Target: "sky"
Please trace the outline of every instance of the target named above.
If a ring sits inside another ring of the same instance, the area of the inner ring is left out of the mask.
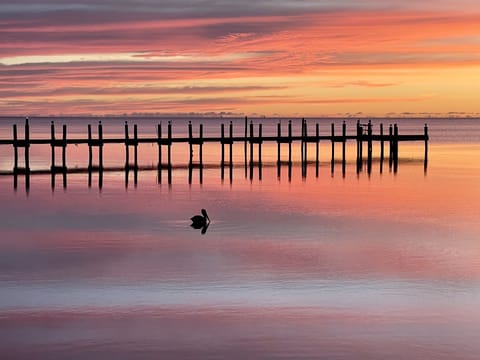
[[[419,2],[398,0],[129,0],[79,1],[5,0],[0,3],[0,116],[65,115],[182,114],[210,114],[260,116],[337,116],[341,117],[380,116],[480,116],[480,2],[476,0],[424,0]]]

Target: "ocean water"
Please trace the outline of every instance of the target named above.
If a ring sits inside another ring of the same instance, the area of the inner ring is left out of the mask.
[[[348,143],[345,175],[340,164],[341,148],[336,149],[336,164],[332,173],[329,142],[320,145],[320,167],[316,173],[314,144],[309,145],[307,172],[302,176],[299,145],[294,145],[291,174],[285,164],[277,175],[276,144],[263,144],[263,166],[245,174],[243,144],[234,145],[232,178],[227,171],[222,181],[219,144],[204,145],[204,173],[195,168],[188,182],[188,146],[173,145],[174,170],[170,184],[155,171],[138,171],[136,184],[131,170],[127,181],[124,171],[104,172],[101,189],[98,174],[93,172],[90,187],[87,173],[68,173],[64,189],[61,175],[32,174],[28,192],[25,188],[25,176],[19,174],[16,190],[12,176],[0,175],[0,352],[2,359],[439,359],[479,359],[480,314],[480,119],[397,119],[400,133],[423,133],[424,123],[428,123],[430,136],[428,166],[424,168],[424,143],[400,143],[398,172],[390,170],[387,157],[380,172],[379,146],[375,143],[372,170],[357,172],[355,143]],[[98,119],[55,119],[59,137],[61,124],[67,124],[69,137],[85,137],[87,122],[96,126]],[[30,149],[32,170],[50,168],[50,146],[34,145]],[[117,167],[125,165],[125,146],[107,144],[104,149],[106,167]],[[68,167],[87,167],[88,147],[67,146]],[[221,121],[228,125],[229,119],[193,119],[195,133],[203,122],[205,136],[218,136]],[[156,118],[128,118],[130,126],[137,122],[140,136],[155,136]],[[139,145],[139,165],[157,165],[157,145]],[[32,138],[50,137],[49,118],[30,119]],[[123,135],[124,119],[103,118],[105,138]],[[207,229],[193,229],[188,219],[205,207],[212,221]],[[0,144],[0,172],[13,168],[13,147]],[[21,134],[24,120],[4,118],[0,123],[0,139],[11,138],[11,125],[17,121]],[[187,135],[187,119],[173,119],[173,136]],[[264,124],[264,134],[275,134],[277,119],[254,120]],[[243,119],[233,119],[235,135],[243,135]],[[321,134],[329,133],[331,120],[319,120]],[[382,121],[387,127],[392,119],[374,119],[375,132]],[[353,133],[356,120],[347,120],[348,131]],[[299,133],[300,124],[296,120],[293,133]],[[282,156],[287,159],[287,148],[282,145]],[[313,135],[315,119],[308,121]],[[335,120],[339,132],[341,120]]]

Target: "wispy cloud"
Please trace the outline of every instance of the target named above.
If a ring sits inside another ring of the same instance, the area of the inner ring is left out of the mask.
[[[409,3],[397,0],[337,1],[322,0],[280,1],[266,0],[241,2],[230,0],[206,0],[199,2],[181,0],[153,1],[106,0],[100,3],[92,0],[66,2],[55,0],[47,2],[27,0],[18,3],[8,1],[0,3],[0,90],[5,100],[0,100],[0,114],[26,113],[30,110],[71,112],[79,106],[94,113],[136,106],[146,110],[158,108],[173,110],[173,106],[188,106],[192,110],[227,107],[236,112],[262,112],[262,104],[270,110],[276,100],[286,113],[298,113],[304,104],[357,104],[359,111],[383,112],[382,104],[390,101],[408,108],[419,93],[436,93],[439,84],[431,71],[440,71],[451,84],[440,91],[441,107],[449,100],[474,90],[465,73],[479,73],[480,65],[480,6],[475,1],[461,0],[456,2],[444,0]],[[425,107],[411,110],[436,112],[434,98],[420,97]],[[476,111],[478,104],[463,101],[466,112]],[[215,96],[222,91],[226,97]]]

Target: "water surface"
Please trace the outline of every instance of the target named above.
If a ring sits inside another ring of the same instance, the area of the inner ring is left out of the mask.
[[[480,216],[477,208],[480,201],[480,127],[475,120],[430,120],[431,139],[427,173],[423,166],[423,144],[411,143],[400,144],[400,162],[397,174],[388,169],[388,159],[381,174],[376,160],[370,175],[356,172],[354,144],[349,145],[345,177],[339,165],[331,174],[327,144],[321,148],[321,164],[317,178],[314,164],[310,164],[305,178],[297,160],[289,177],[286,165],[277,178],[275,145],[265,147],[261,181],[256,167],[253,179],[244,176],[242,145],[235,152],[236,163],[232,181],[220,179],[220,167],[206,167],[201,185],[197,170],[190,185],[187,170],[174,170],[172,184],[160,183],[156,171],[139,172],[137,186],[125,186],[124,172],[105,173],[102,190],[96,186],[97,174],[88,188],[87,174],[69,174],[67,188],[63,189],[60,178],[52,192],[50,175],[32,175],[29,193],[24,190],[22,176],[15,192],[12,177],[0,177],[0,353],[7,359],[83,359],[246,359],[479,359],[478,329],[480,325]],[[206,207],[213,221],[204,235],[189,226],[188,218]],[[50,149],[46,146],[32,149],[32,167],[48,169]],[[123,146],[105,148],[109,164],[124,165]],[[423,132],[423,120],[399,120],[400,132]],[[156,163],[156,147],[140,147],[140,160],[143,164]],[[86,149],[69,149],[69,166],[82,166]],[[32,132],[48,137],[48,120],[31,120]],[[11,148],[0,146],[2,169],[11,169]],[[218,146],[205,149],[206,163],[219,164]],[[121,134],[123,121],[105,119],[106,127]],[[72,131],[82,137],[84,122],[72,119]],[[157,123],[149,118],[138,124],[145,134]],[[183,162],[187,150],[178,147],[176,162]],[[10,122],[5,121],[0,134],[10,134]],[[206,126],[208,132],[218,130],[218,122]],[[178,123],[179,131],[184,131],[186,122]],[[327,130],[329,121],[320,123]]]

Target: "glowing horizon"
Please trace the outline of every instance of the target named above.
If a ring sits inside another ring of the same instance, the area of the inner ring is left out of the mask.
[[[275,2],[261,1],[254,6],[229,0],[204,2],[199,6],[183,0],[161,4],[148,0],[139,5],[127,0],[99,5],[90,0],[77,1],[66,4],[28,0],[21,3],[0,4],[0,115],[25,115],[167,113],[215,113],[256,116],[480,116],[480,105],[476,95],[478,88],[474,79],[480,75],[480,6],[474,1],[427,1],[420,4],[406,4],[397,0],[356,2],[345,0],[332,4],[328,1]]]

